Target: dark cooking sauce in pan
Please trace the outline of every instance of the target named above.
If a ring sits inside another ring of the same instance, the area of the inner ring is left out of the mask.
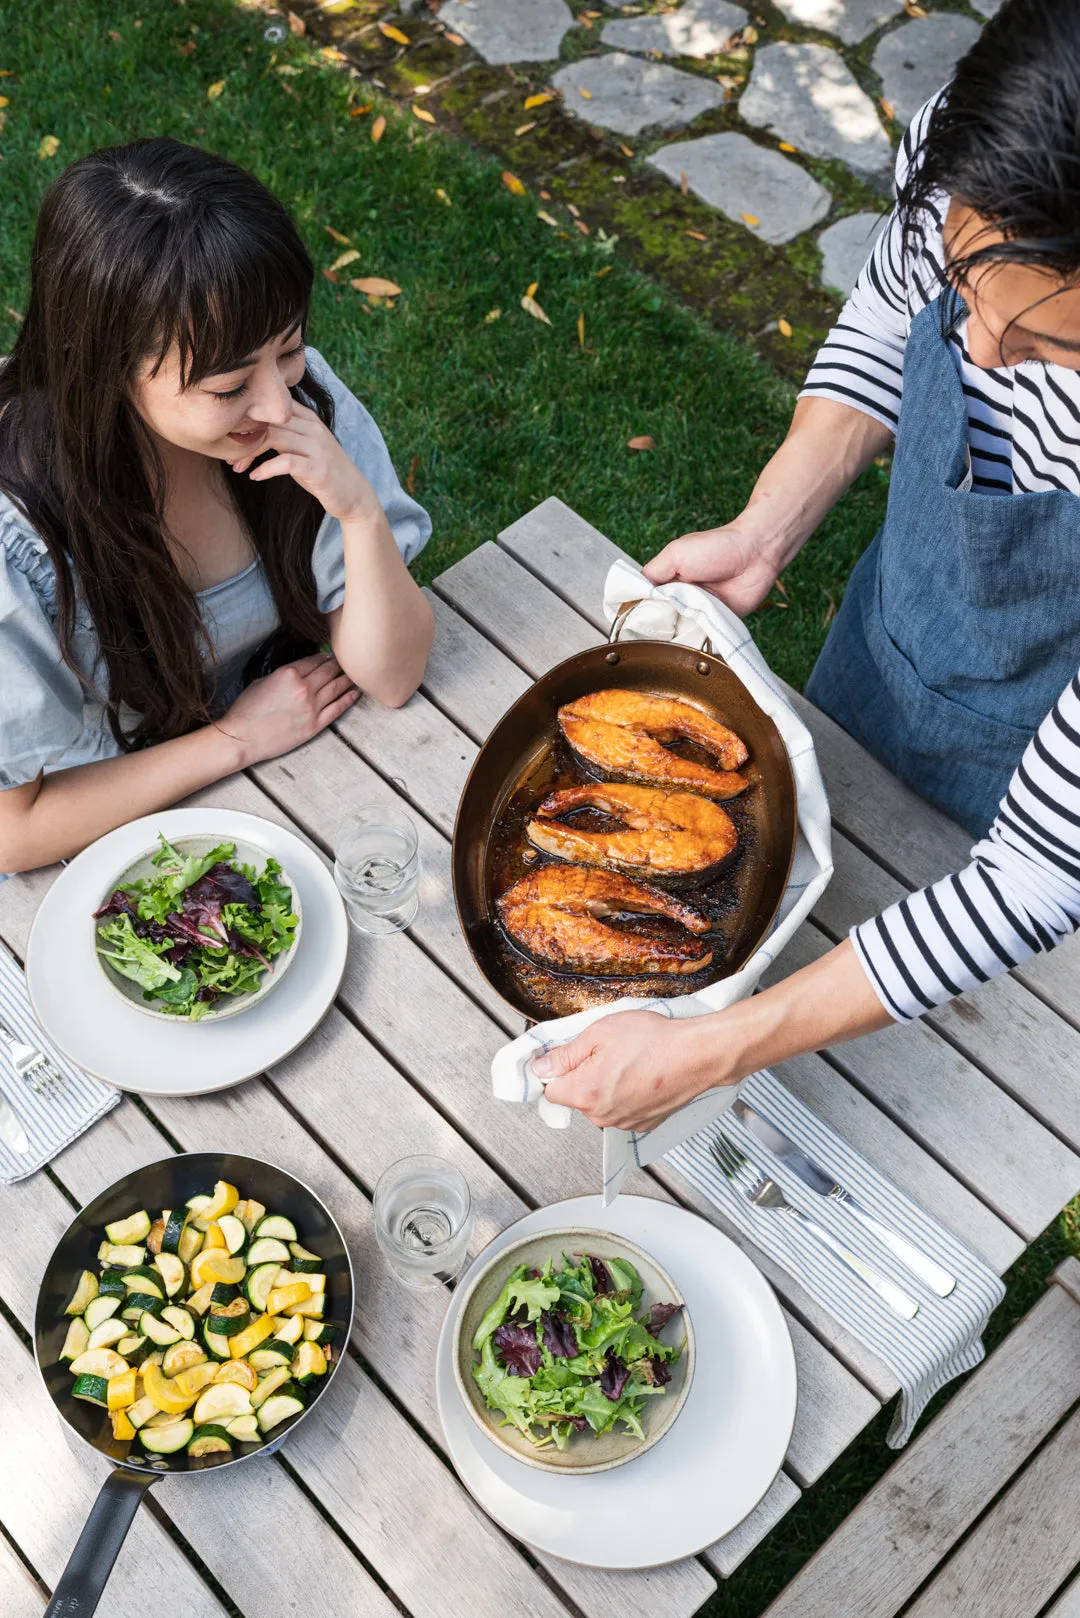
[[[760,886],[757,802],[761,787],[753,759],[741,771],[750,784],[743,794],[720,805],[734,822],[740,843],[725,866],[705,880],[657,881],[651,877],[639,879],[687,902],[709,916],[713,930],[702,938],[713,948],[713,961],[700,972],[626,977],[600,977],[577,973],[558,973],[536,962],[513,943],[496,920],[493,928],[497,954],[525,999],[533,1003],[538,1017],[562,1015],[629,996],[649,998],[690,994],[730,974],[745,958],[741,928],[754,889]],[[560,734],[552,744],[508,797],[494,825],[486,859],[492,916],[497,915],[493,902],[523,876],[545,864],[566,864],[532,847],[524,828],[547,793],[597,779],[575,758]],[[612,919],[619,930],[659,937],[686,934],[678,924],[661,917],[626,916]],[[596,810],[586,809],[574,815],[569,823],[599,831],[614,829],[620,822]],[[716,769],[716,758],[694,744],[680,743],[669,750]]]

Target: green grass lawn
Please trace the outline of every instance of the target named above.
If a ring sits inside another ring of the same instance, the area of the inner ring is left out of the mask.
[[[5,11],[0,90],[8,99],[0,151],[0,348],[12,342],[27,293],[26,264],[38,197],[63,164],[98,146],[162,132],[217,150],[258,174],[294,210],[320,269],[342,252],[326,227],[348,236],[361,256],[346,274],[392,277],[404,290],[395,306],[366,311],[359,293],[318,277],[309,337],[375,413],[399,470],[433,514],[434,536],[416,571],[426,581],[548,495],[558,495],[642,560],[672,536],[731,518],[745,501],[759,468],[783,435],[793,402],[790,390],[745,348],[688,313],[657,286],[580,236],[563,241],[536,219],[537,199],[512,195],[500,182],[500,166],[392,111],[383,141],[370,141],[371,115],[348,117],[349,79],[306,38],[275,47],[263,41],[264,14],[214,0],[25,0]],[[787,604],[764,609],[752,625],[772,665],[795,684],[803,684],[851,566],[882,518],[887,475],[876,467],[865,476],[786,575]],[[755,1618],[811,1550],[852,1507],[888,1461],[882,1419],[845,1455],[706,1609],[711,1618]],[[1067,1216],[1018,1267],[994,1334],[1031,1304],[1044,1275],[1074,1240]],[[525,314],[519,300],[533,281],[551,327]],[[638,433],[654,437],[655,452],[633,453],[625,442]],[[60,140],[54,157],[37,155],[44,136]]]
[[[361,294],[318,278],[309,336],[375,414],[400,471],[432,513],[435,534],[417,570],[425,581],[550,494],[557,494],[634,555],[645,559],[671,537],[734,517],[789,420],[792,392],[746,349],[680,308],[663,290],[579,236],[563,241],[536,219],[537,198],[511,195],[500,181],[500,167],[409,117],[393,117],[380,144],[370,141],[372,114],[349,119],[347,76],[308,37],[275,47],[264,41],[265,14],[214,0],[79,0],[28,0],[6,11],[0,66],[13,72],[0,85],[9,98],[0,170],[0,344],[9,345],[25,301],[27,255],[38,197],[63,164],[97,146],[158,132],[208,146],[256,172],[295,213],[320,269],[342,252],[325,227],[347,235],[361,256],[346,274],[389,276],[404,289],[395,307],[363,313]],[[785,578],[788,603],[765,609],[754,626],[774,667],[797,685],[804,682],[851,565],[874,532],[885,506],[886,472],[873,468]],[[533,281],[550,327],[524,313],[519,300]],[[656,451],[636,454],[625,443],[643,433],[655,438]],[[60,140],[51,159],[36,154],[48,134]],[[206,90],[223,79],[224,91],[211,101]],[[578,315],[584,315],[585,348],[579,346]]]

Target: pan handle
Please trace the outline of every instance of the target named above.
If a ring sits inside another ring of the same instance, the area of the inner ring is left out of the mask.
[[[644,598],[621,603],[614,617],[608,636],[608,643],[612,645],[619,643],[623,629],[629,616],[641,604]],[[707,635],[699,649],[707,655],[720,655],[714,654],[711,640]]]
[[[157,1475],[117,1466],[111,1469],[100,1490],[82,1532],[45,1612],[45,1618],[89,1618],[96,1609],[130,1526],[146,1492],[157,1480]]]

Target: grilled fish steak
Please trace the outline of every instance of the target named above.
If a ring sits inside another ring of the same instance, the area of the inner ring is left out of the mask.
[[[687,788],[721,800],[734,797],[744,790],[748,782],[736,771],[749,757],[745,744],[732,731],[689,703],[625,689],[610,689],[591,693],[558,709],[559,724],[570,747],[585,763],[609,775],[652,785]],[[718,759],[720,771],[670,752],[665,743],[682,740],[695,743]]]
[[[529,955],[558,971],[604,976],[631,976],[695,973],[710,965],[714,954],[708,944],[696,935],[707,931],[710,924],[704,915],[668,895],[613,872],[560,864],[544,866],[526,875],[496,901],[505,932]],[[607,918],[627,913],[665,917],[687,929],[685,935],[654,937],[613,927]]]
[[[611,867],[634,876],[660,878],[699,876],[721,864],[737,847],[737,832],[728,814],[710,799],[691,793],[607,782],[597,782],[552,792],[537,808],[535,817],[526,826],[531,843],[550,854],[586,865]],[[600,831],[564,821],[560,818],[582,808],[596,808],[623,823],[618,830]]]

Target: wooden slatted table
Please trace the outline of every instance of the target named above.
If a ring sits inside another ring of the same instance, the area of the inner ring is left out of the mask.
[[[209,1097],[124,1101],[42,1173],[0,1193],[0,1220],[18,1238],[0,1243],[0,1386],[0,1610],[40,1613],[84,1519],[104,1465],[69,1442],[38,1381],[27,1343],[39,1277],[70,1212],[120,1175],[173,1149],[233,1150],[271,1159],[311,1184],[335,1212],[350,1245],[360,1285],[350,1353],[331,1391],[279,1455],[189,1487],[166,1479],[140,1514],[99,1609],[111,1618],[202,1618],[236,1609],[247,1618],[280,1618],[284,1612],[437,1618],[623,1618],[629,1603],[659,1618],[690,1618],[898,1390],[890,1371],[739,1235],[782,1298],[801,1377],[797,1423],[783,1472],[751,1518],[699,1558],[642,1574],[609,1574],[527,1554],[478,1511],[446,1461],[431,1372],[446,1294],[403,1290],[384,1269],[373,1238],[370,1191],[383,1167],[409,1152],[434,1152],[456,1161],[470,1182],[479,1211],[475,1249],[531,1207],[598,1189],[600,1137],[584,1123],[565,1133],[546,1130],[530,1109],[493,1103],[487,1071],[494,1049],[521,1026],[480,979],[457,927],[450,884],[450,835],[459,794],[478,746],[510,703],[553,663],[603,638],[602,582],[618,548],[554,498],[445,572],[430,592],[438,633],[422,691],[397,713],[366,702],[298,752],[222,782],[190,801],[250,811],[292,828],[327,855],[345,805],[403,799],[417,819],[425,871],[420,914],[407,935],[353,939],[338,1002],[306,1044],[267,1076]],[[1074,944],[907,1028],[892,1028],[837,1053],[788,1063],[784,1080],[891,1177],[1003,1272],[1080,1188],[1080,1057]],[[834,812],[836,878],[784,959],[784,972],[822,952],[856,920],[967,859],[965,834],[901,786],[830,721],[795,696],[814,733]],[[21,959],[35,908],[57,872],[45,869],[0,885],[0,936]],[[723,1226],[721,1216],[663,1163],[633,1180],[630,1191],[680,1202]]]

